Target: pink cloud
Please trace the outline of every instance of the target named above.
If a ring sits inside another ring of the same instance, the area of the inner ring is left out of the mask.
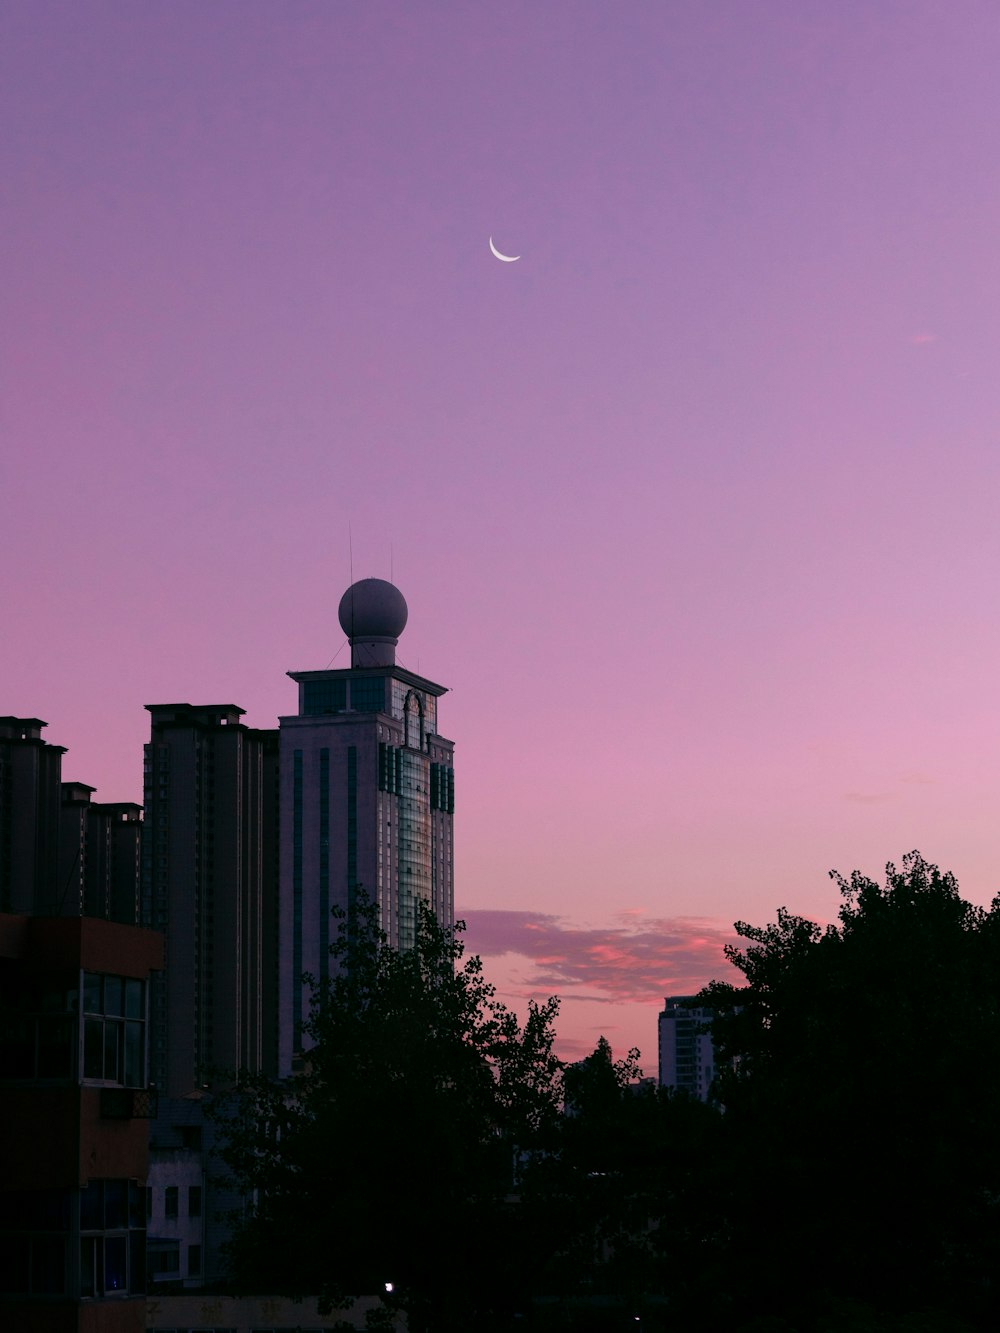
[[[467,925],[466,940],[469,950],[486,958],[517,954],[529,964],[515,979],[520,994],[536,995],[542,992],[606,1002],[662,1003],[664,995],[696,992],[711,979],[734,975],[723,954],[723,946],[737,939],[731,927],[705,917],[647,918],[630,911],[620,914],[612,925],[596,927],[574,925],[557,916],[531,911],[476,909],[463,913]]]

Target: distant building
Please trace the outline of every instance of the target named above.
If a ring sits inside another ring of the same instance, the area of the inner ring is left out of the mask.
[[[58,884],[61,914],[91,916],[133,925],[142,924],[140,903],[142,807],[134,803],[99,803],[92,800],[93,788],[80,782],[62,782],[61,787],[61,807]]]
[[[660,1086],[685,1091],[702,1100],[706,1100],[715,1072],[715,1055],[709,1026],[714,1015],[710,1009],[696,1006],[692,997],[665,997],[665,1006],[658,1019],[659,1079]]]
[[[162,938],[150,931],[103,920],[0,915],[0,1142],[6,1146],[0,1185],[0,1328],[35,1333],[138,1333],[145,1329],[147,1123],[153,1107],[148,1084],[148,986],[151,973],[162,965]]]
[[[92,800],[94,788],[82,782],[62,782],[63,747],[47,743],[40,734],[46,724],[38,718],[0,717],[0,911],[46,916],[92,916],[134,925],[141,924],[139,887],[142,809],[134,803],[99,803]]]
[[[332,907],[347,909],[358,886],[377,904],[381,925],[392,945],[404,950],[413,944],[418,899],[425,903],[449,926],[454,918],[453,847],[454,776],[452,743],[438,731],[438,701],[447,689],[396,664],[395,649],[409,614],[403,596],[390,582],[366,578],[352,585],[340,601],[339,620],[351,643],[351,668],[288,673],[299,686],[298,713],[280,718],[281,832],[280,1071],[292,1070],[301,1022],[308,1017],[309,992],[300,979],[304,971],[322,979],[329,971],[328,945],[333,937]]]
[[[61,763],[65,748],[47,743],[40,734],[47,724],[38,718],[0,717],[0,912],[59,915],[63,901],[59,883],[59,843]]]
[[[203,1124],[199,1103],[169,1100],[162,1104],[159,1116],[151,1125],[147,1229],[148,1269],[152,1291],[177,1291],[201,1287],[206,1275],[205,1245],[207,1204],[204,1142],[207,1126]],[[214,1277],[222,1271],[222,1256],[215,1256],[209,1273]],[[218,1210],[218,1200],[213,1200],[213,1210]]]
[[[149,922],[166,936],[165,972],[152,992],[152,1071],[156,1086],[168,1097],[184,1097],[214,1081],[213,1071],[275,1071],[277,1047],[277,731],[251,729],[240,722],[243,710],[231,704],[195,706],[183,704],[148,705],[152,728],[144,759],[145,824],[142,893]]]

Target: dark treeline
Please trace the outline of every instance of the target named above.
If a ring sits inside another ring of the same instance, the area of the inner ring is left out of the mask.
[[[401,955],[387,946],[363,900],[333,946],[341,970],[314,993],[308,1069],[289,1083],[246,1080],[235,1098],[219,1104],[228,1170],[250,1201],[230,1250],[237,1289],[320,1295],[331,1309],[371,1292],[384,1297],[368,1324],[383,1328],[402,1309],[413,1333],[475,1329],[722,1329],[745,1333],[943,1333],[998,1327],[997,1281],[1000,1235],[1000,900],[987,911],[962,901],[955,880],[913,853],[879,885],[859,875],[838,880],[843,898],[838,925],[822,928],[782,909],[766,928],[737,924],[743,947],[727,950],[745,984],[712,983],[698,999],[713,1008],[718,1077],[712,1105],[636,1082],[638,1051],[617,1062],[604,1039],[586,1061],[563,1069],[552,1053],[557,1002],[532,1007],[524,1025],[495,999],[477,958],[464,959],[460,936],[423,915],[416,949]]]

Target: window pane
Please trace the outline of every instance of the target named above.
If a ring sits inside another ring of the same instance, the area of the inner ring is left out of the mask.
[[[103,1012],[101,994],[101,978],[98,974],[84,973],[84,1009],[85,1013],[98,1014]]]
[[[199,1186],[190,1186],[188,1196],[188,1213],[189,1217],[200,1217],[202,1210],[202,1188]]]
[[[75,1021],[71,1019],[51,1017],[47,1015],[39,1018],[38,1077],[43,1079],[50,1078],[70,1078],[73,1071],[73,1041],[77,1031]]]
[[[125,991],[125,1013],[128,1018],[144,1018],[143,993],[143,984],[140,980],[126,979],[124,983]]]
[[[385,678],[366,678],[362,677],[353,679],[351,683],[351,707],[354,711],[365,712],[380,712],[385,710]]]
[[[85,1022],[84,1045],[84,1078],[102,1079],[104,1066],[103,1057],[104,1027],[103,1020],[88,1018]]]
[[[200,1276],[201,1272],[201,1245],[189,1245],[188,1250],[188,1276]]]
[[[178,1186],[170,1186],[165,1189],[165,1217],[170,1218],[176,1218],[178,1215]]]
[[[148,1190],[144,1187],[130,1180],[128,1187],[129,1207],[129,1220],[128,1225],[132,1228],[144,1228],[147,1211],[146,1201]]]
[[[120,1016],[124,1014],[124,986],[123,979],[119,977],[104,976],[104,1014]]]
[[[89,1236],[81,1238],[81,1259],[80,1290],[81,1296],[86,1297],[97,1295],[96,1279],[98,1256],[98,1250],[100,1246],[99,1238]]]
[[[104,1226],[106,1230],[123,1229],[128,1226],[127,1187],[128,1182],[124,1180],[108,1180],[104,1182],[105,1188],[105,1219]]]
[[[107,1236],[104,1241],[105,1255],[104,1273],[105,1277],[105,1293],[127,1291],[127,1238],[123,1236]]]
[[[109,1021],[104,1024],[104,1071],[103,1076],[105,1080],[121,1081],[121,1064],[122,1024]]]
[[[127,1087],[137,1088],[143,1086],[143,1023],[130,1021],[125,1024],[124,1082]]]
[[[81,1191],[80,1214],[80,1231],[103,1230],[104,1224],[103,1188],[104,1182],[100,1180],[93,1180]]]
[[[146,1292],[146,1232],[137,1230],[130,1232],[129,1243],[129,1291],[134,1294]]]

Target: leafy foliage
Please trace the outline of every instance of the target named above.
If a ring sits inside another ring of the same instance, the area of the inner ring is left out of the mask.
[[[473,1314],[505,1307],[519,1298],[518,1236],[511,1198],[514,1155],[551,1135],[559,1109],[560,1067],[552,1052],[555,1000],[531,1006],[524,1027],[495,997],[477,956],[463,960],[460,930],[443,930],[428,909],[420,912],[414,949],[401,953],[388,946],[371,903],[361,896],[332,950],[337,969],[328,982],[313,985],[314,1005],[304,1032],[310,1043],[306,1072],[286,1082],[244,1078],[234,1107],[219,1107],[225,1138],[224,1160],[251,1204],[231,1246],[232,1267],[241,1285],[299,1296],[319,1292],[327,1308],[342,1308],[358,1295],[380,1293],[392,1282],[386,1305],[406,1307],[410,1329],[466,1327]]]
[[[772,1305],[791,1306],[802,1322],[827,1302],[846,1297],[885,1310],[931,1308],[981,1319],[996,1301],[991,1274],[1000,1243],[1000,1159],[996,1131],[1000,1109],[1000,1075],[994,1055],[1000,1044],[1000,907],[985,912],[960,899],[955,879],[911,852],[899,869],[890,863],[883,886],[855,872],[849,879],[833,874],[843,896],[838,925],[823,928],[781,909],[776,923],[762,928],[736,925],[748,946],[726,950],[748,983],[740,988],[715,982],[699,997],[718,1013],[713,1031],[722,1072],[717,1091],[726,1108],[724,1152],[739,1165],[742,1189],[732,1214],[733,1252],[758,1292],[769,1286]]]
[[[403,1307],[411,1330],[625,1328],[724,1327],[736,1333],[961,1333],[1000,1325],[997,1274],[1000,1251],[1000,900],[986,912],[961,900],[954,878],[912,853],[879,884],[861,875],[834,876],[842,895],[838,923],[823,927],[781,908],[773,924],[737,926],[742,942],[727,951],[745,984],[712,983],[697,1000],[715,1012],[716,1102],[708,1105],[640,1081],[637,1050],[617,1062],[603,1037],[590,1057],[563,1071],[552,1053],[556,1001],[532,1007],[523,1026],[496,999],[477,958],[464,959],[460,938],[423,914],[415,950],[401,955],[388,947],[363,899],[335,945],[336,975],[314,991],[308,1069],[286,1084],[247,1078],[225,1116],[228,1164],[252,1204],[233,1244],[234,1271],[244,1285],[299,1295],[320,1292],[330,1309],[395,1284],[370,1326]]]

